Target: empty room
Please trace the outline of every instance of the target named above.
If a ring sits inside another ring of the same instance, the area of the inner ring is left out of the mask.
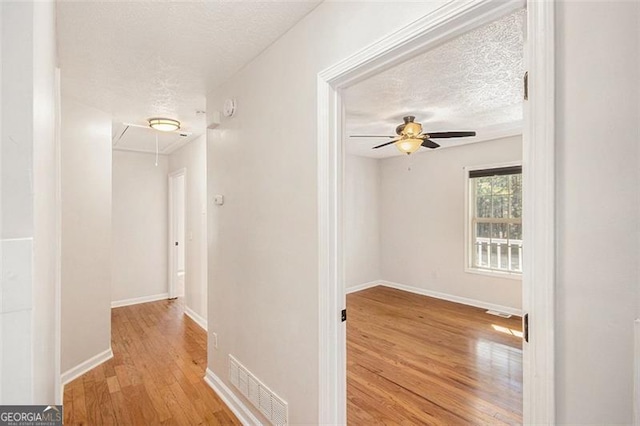
[[[347,413],[350,424],[396,423],[457,424],[475,423],[514,424],[522,423],[522,267],[523,263],[522,194],[523,65],[526,13],[519,9],[347,88],[342,94],[346,116],[345,205],[344,233],[347,317]]]

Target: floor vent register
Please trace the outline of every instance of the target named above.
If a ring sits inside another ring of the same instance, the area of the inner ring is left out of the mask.
[[[229,378],[231,383],[274,425],[288,425],[288,404],[274,393],[251,373],[237,360],[233,356],[229,355]]]

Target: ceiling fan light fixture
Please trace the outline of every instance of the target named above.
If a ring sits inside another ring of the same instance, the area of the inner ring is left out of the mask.
[[[414,122],[410,122],[405,125],[405,126],[402,132],[402,134],[408,137],[408,138],[412,138],[419,135],[420,134],[422,130],[422,126],[418,123]]]
[[[408,138],[406,139],[402,139],[396,142],[395,144],[399,151],[408,155],[409,155],[417,151],[421,146],[424,140],[413,138]]]
[[[394,144],[399,151],[408,155],[420,149],[421,146],[431,149],[435,149],[441,146],[432,140],[434,138],[454,138],[471,137],[476,136],[476,131],[447,131],[423,133],[423,128],[421,124],[415,121],[415,116],[405,116],[403,119],[404,123],[396,127],[396,136],[351,135],[350,137],[385,137],[392,138],[392,140],[372,147],[372,149],[378,149]]]
[[[180,122],[176,120],[167,118],[152,118],[148,120],[150,127],[156,130],[167,132],[175,131],[180,129]]]

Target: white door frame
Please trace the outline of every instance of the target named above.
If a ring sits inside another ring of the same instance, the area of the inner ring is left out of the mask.
[[[186,220],[186,192],[187,172],[186,168],[181,168],[168,174],[168,246],[168,260],[169,286],[168,291],[170,299],[177,297],[176,292],[176,269],[177,257],[175,256],[174,243],[174,233],[173,200],[174,196],[173,191],[172,180],[177,177],[184,176],[183,185],[183,198],[184,204],[183,208],[185,213],[185,222]],[[186,244],[184,240],[182,244]],[[186,246],[182,248],[186,250]],[[184,237],[186,241],[186,234]]]
[[[61,69],[56,66],[55,73],[55,109],[54,113],[55,127],[55,162],[56,166],[55,175],[56,194],[55,195],[55,268],[55,307],[54,311],[55,337],[54,357],[55,369],[54,398],[55,404],[59,405],[63,403],[64,391],[62,380],[61,363],[61,305],[62,295],[61,262],[62,246],[61,248],[62,224],[62,203],[61,180],[61,121],[62,117],[61,102]]]
[[[393,33],[318,74],[318,210],[319,232],[319,424],[346,424],[346,328],[340,317],[341,310],[345,308],[343,249],[343,169],[344,165],[343,116],[340,91],[346,87],[391,67],[442,42],[524,6],[524,0],[462,0],[448,3],[411,24]],[[553,424],[555,420],[554,369],[555,194],[554,189],[554,0],[530,0],[527,4],[527,48],[525,54],[529,75],[529,99],[525,104],[525,122],[523,134],[524,239],[528,242],[524,258],[523,291],[523,312],[529,313],[530,342],[523,344],[524,385],[523,400],[524,407],[523,418],[525,424]]]

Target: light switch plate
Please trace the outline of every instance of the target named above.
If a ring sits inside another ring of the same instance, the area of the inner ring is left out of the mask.
[[[220,205],[220,206],[224,204],[224,196],[219,194],[214,196],[214,202],[216,205]]]

